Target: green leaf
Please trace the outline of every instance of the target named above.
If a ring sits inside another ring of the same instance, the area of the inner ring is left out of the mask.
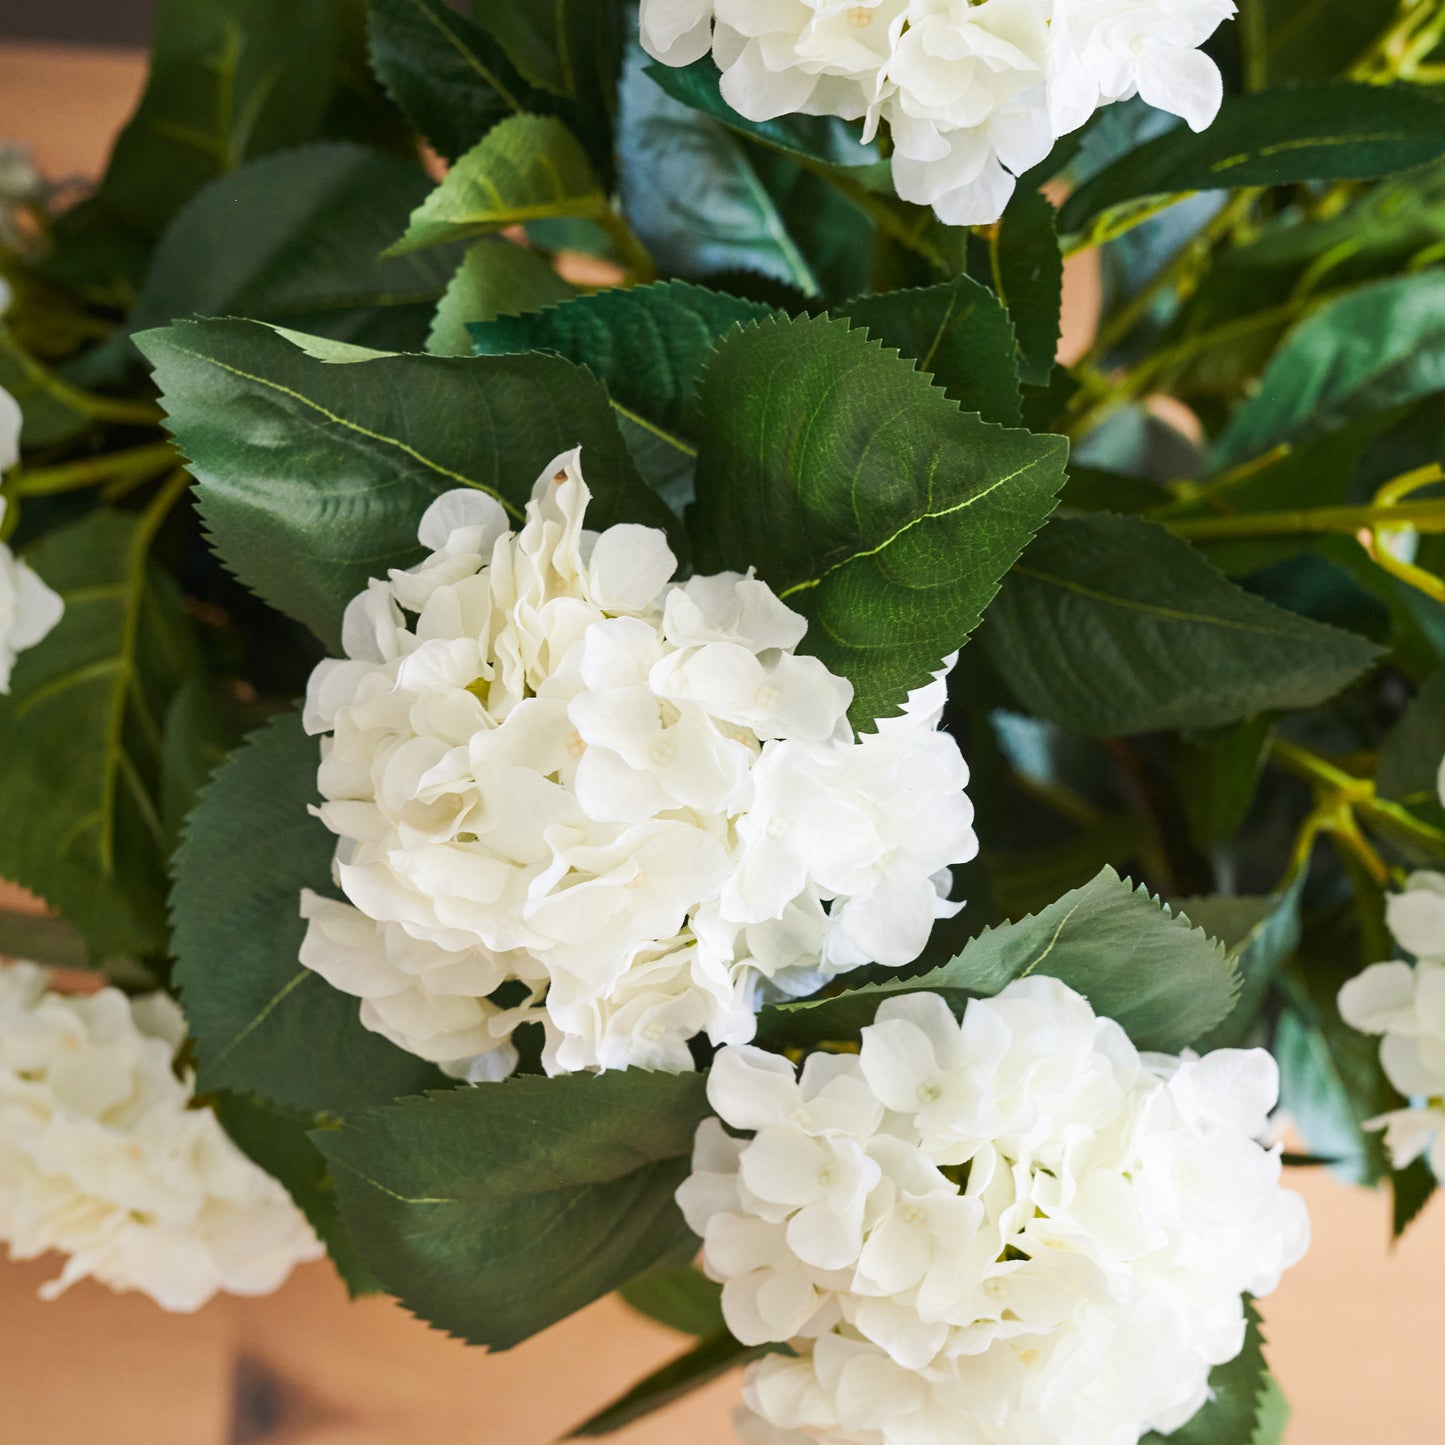
[[[711,57],[706,56],[685,67],[672,67],[653,62],[644,68],[647,78],[674,100],[754,142],[789,155],[823,165],[850,168],[876,168],[872,175],[880,178],[888,173],[886,163],[879,164],[877,149],[860,143],[856,132],[832,117],[789,113],[760,123],[743,117],[721,94],[719,72]]]
[[[1273,723],[1268,715],[1259,715],[1216,733],[1187,735],[1181,740],[1177,763],[1178,788],[1193,843],[1205,852],[1230,840],[1243,826],[1254,799],[1267,748],[1273,733]]]
[[[462,356],[473,354],[473,341],[468,329],[471,324],[489,322],[500,316],[535,311],[569,299],[575,293],[538,252],[499,238],[484,238],[471,246],[438,305],[426,343],[426,350],[433,355]]]
[[[1261,601],[1227,580],[1194,549],[1156,524],[1135,518],[1098,515],[1054,520],[1006,580],[984,633],[991,656],[1026,709],[1070,729],[1101,736],[1225,725],[1263,712],[1311,707],[1335,695],[1372,664],[1380,649],[1352,633],[1321,625]]]
[[[1390,1177],[1392,1200],[1392,1234],[1397,1241],[1421,1213],[1432,1197],[1437,1187],[1437,1182],[1427,1158],[1419,1157],[1403,1170],[1391,1170]]]
[[[1198,134],[1181,126],[1121,157],[1074,192],[1061,210],[1062,229],[1079,233],[1093,217],[1112,207],[1144,197],[1190,191],[1290,184],[1317,180],[1370,179],[1421,166],[1445,153],[1445,106],[1419,87],[1332,83],[1280,88],[1227,98],[1213,124]]]
[[[424,172],[411,162],[345,144],[321,143],[265,157],[205,186],[178,217],[159,246],[128,326],[136,333],[189,315],[238,315],[279,322],[335,339],[389,349],[419,349],[456,258],[445,253],[395,258],[378,256],[431,188]]]
[[[1219,1047],[1245,1047],[1259,1025],[1261,1010],[1267,993],[1285,963],[1293,955],[1301,939],[1300,900],[1306,873],[1302,870],[1277,893],[1261,896],[1218,896],[1178,899],[1173,906],[1226,946],[1227,957],[1236,964],[1242,981],[1238,1003],[1226,1018],[1195,1045],[1202,1052]]]
[[[98,194],[104,212],[142,237],[157,238],[187,199],[211,179],[235,170],[247,159],[315,136],[332,97],[326,61],[340,38],[334,0],[163,0],[158,12],[147,87],[138,108],[117,141]]]
[[[284,1109],[249,1094],[222,1092],[215,1095],[214,1108],[228,1134],[247,1156],[282,1184],[315,1230],[352,1298],[379,1292],[382,1287],[363,1262],[342,1221],[326,1161],[309,1136],[309,1131],[327,1125],[322,1116]]]
[[[624,209],[632,228],[664,272],[697,279],[724,273],[760,276],[791,286],[810,298],[823,294],[822,282],[741,140],[707,116],[673,99],[643,73],[641,50],[631,45],[621,93],[618,144],[619,182]]]
[[[1264,1341],[1259,1314],[1252,1300],[1245,1296],[1246,1335],[1242,1350],[1235,1358],[1211,1371],[1209,1382],[1213,1397],[1190,1421],[1166,1436],[1152,1431],[1141,1438],[1140,1445],[1253,1445],[1263,1401],[1272,1384],[1263,1353]],[[1271,1403],[1271,1410],[1278,1413],[1279,1403]]]
[[[152,528],[134,516],[101,507],[48,536],[26,559],[65,602],[65,615],[41,645],[22,653],[13,672],[11,692],[0,703],[0,875],[34,891],[84,934],[93,960],[165,951],[165,831],[160,805],[161,727],[167,703],[196,663],[193,634],[172,582],[146,563]]]
[[[198,505],[218,553],[239,578],[272,605],[307,625],[335,651],[345,604],[374,577],[419,560],[416,527],[426,506],[443,491],[470,486],[492,493],[519,519],[538,474],[558,454],[581,444],[593,500],[587,522],[599,530],[620,519],[667,527],[671,518],[642,481],[612,420],[606,390],[584,371],[558,358],[535,355],[483,358],[400,355],[342,361],[334,343],[315,344],[251,321],[187,322],[137,338],[154,367],[171,428],[199,480]]]
[[[208,678],[193,674],[177,689],[165,712],[162,727],[160,801],[168,854],[173,852],[180,838],[185,819],[207,781],[241,739],[246,729],[241,705]]]
[[[1221,468],[1261,453],[1281,442],[1301,440],[1445,389],[1445,270],[1426,270],[1365,286],[1323,306],[1299,326],[1282,344],[1256,389],[1234,415],[1218,443],[1213,460]]]
[[[922,991],[940,993],[959,1015],[970,998],[992,996],[1014,980],[1036,973],[1058,978],[1089,999],[1097,1014],[1115,1019],[1140,1049],[1175,1052],[1201,1038],[1220,1023],[1234,1006],[1240,987],[1238,972],[1221,944],[1107,866],[1091,881],[1026,919],[985,930],[947,964],[917,977],[866,986],[825,999],[770,1006],[760,1016],[759,1035],[768,1042],[792,1045],[848,1038],[872,1020],[878,1005],[888,996]]]
[[[1057,215],[1051,202],[1040,192],[1021,186],[1014,194],[997,226],[991,231],[986,241],[987,267],[980,279],[988,281],[1007,310],[1017,335],[1020,379],[1031,386],[1047,386],[1053,371],[1060,334],[1062,305],[1063,259],[1057,232]]]
[[[312,1136],[332,1165],[343,1215],[364,1256],[390,1291],[423,1319],[471,1342],[507,1349],[656,1265],[682,1263],[698,1248],[672,1196],[690,1168],[693,1131],[708,1111],[704,1077],[629,1070],[598,1075],[530,1076],[406,1100],[362,1115],[338,1130]]]
[[[629,1391],[570,1432],[566,1438],[593,1438],[611,1433],[672,1403],[729,1371],[767,1352],[769,1347],[746,1347],[723,1330],[700,1341],[693,1349],[671,1361],[640,1382]]]
[[[1427,679],[1402,717],[1384,738],[1379,751],[1376,775],[1377,790],[1384,797],[1412,805],[1438,803],[1440,799],[1438,776],[1445,753],[1445,668]]]
[[[698,396],[698,376],[715,343],[735,328],[773,315],[770,307],[682,282],[667,282],[651,286],[608,290],[528,315],[502,317],[470,328],[477,355],[502,355],[533,350],[554,352],[579,365],[585,366],[607,386],[614,408],[660,434],[670,447],[694,454],[703,427]]]
[[[628,1305],[642,1314],[676,1330],[702,1338],[725,1329],[721,1306],[721,1285],[708,1278],[692,1263],[639,1277],[623,1286],[620,1293]]]
[[[1273,1375],[1266,1377],[1259,1396],[1257,1411],[1257,1425],[1248,1445],[1282,1445],[1292,1412],[1289,1400]]]
[[[441,155],[453,161],[470,149],[499,121],[535,108],[534,95],[505,52],[487,32],[442,0],[367,0],[371,63],[383,85],[412,123]]]
[[[584,151],[564,125],[554,117],[519,115],[497,124],[477,145],[460,157],[441,183],[413,213],[403,238],[389,249],[392,256],[445,242],[460,240],[537,220],[560,217],[594,217],[607,210],[607,201]]]
[[[330,872],[336,839],[306,809],[317,795],[318,742],[303,732],[298,714],[286,713],[252,734],[208,785],[190,816],[185,837],[174,859],[171,904],[176,977],[199,1058],[198,1083],[203,1090],[231,1089],[298,1111],[344,1113],[443,1083],[438,1070],[362,1027],[357,1000],[333,988],[297,961],[306,925],[300,914],[300,892],[307,887],[334,896]]]
[[[604,175],[610,172],[612,143],[611,122],[616,106],[621,47],[625,10],[593,0],[552,0],[545,4],[500,4],[485,0],[472,8],[477,21],[499,41],[528,82],[571,103],[566,114]]]
[[[879,341],[910,359],[965,410],[979,413],[987,422],[1018,425],[1021,411],[1015,334],[1007,313],[992,291],[964,275],[948,283],[928,288],[895,291],[857,299],[842,309]]]
[[[704,571],[752,567],[810,621],[805,647],[854,684],[853,721],[861,725],[890,714],[969,636],[1007,569],[1047,515],[1062,480],[1066,442],[994,426],[962,411],[921,373],[839,319],[773,319],[722,339],[707,366],[701,390],[704,432],[691,525]]]

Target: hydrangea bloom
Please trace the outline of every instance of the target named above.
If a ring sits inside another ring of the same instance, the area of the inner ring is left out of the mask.
[[[996,222],[1013,191],[1014,177],[1044,159],[1058,136],[1080,127],[1099,106],[1139,93],[1148,104],[1181,115],[1196,131],[1210,124],[1223,98],[1220,71],[1198,48],[1236,8],[1232,0],[856,0],[642,0],[641,29],[644,48],[665,64],[684,65],[711,51],[722,73],[722,95],[741,115],[758,122],[796,111],[864,121],[865,140],[886,120],[893,138],[893,176],[900,197],[932,206],[948,224],[973,225]]]
[[[1121,1029],[1060,981],[1040,976],[1013,982],[994,999],[970,1001],[960,1024],[937,994],[908,995],[883,1002],[856,1055],[811,1054],[801,1069],[749,1045],[720,1050],[709,1078],[709,1099],[720,1117],[699,1126],[691,1175],[677,1195],[690,1226],[703,1237],[705,1270],[722,1284],[726,1323],[742,1343],[790,1342],[795,1355],[770,1354],[750,1367],[744,1394],[753,1415],[745,1438],[774,1445],[821,1441],[833,1445],[1133,1445],[1146,1429],[1174,1430],[1206,1401],[1209,1368],[1235,1357],[1245,1340],[1241,1293],[1266,1294],[1308,1245],[1308,1222],[1301,1197],[1280,1188],[1280,1155],[1255,1143],[1277,1096],[1277,1067],[1265,1051],[1221,1050],[1202,1057],[1139,1054]]]
[[[364,1024],[462,1077],[496,1077],[515,1065],[510,1033],[528,1019],[545,1024],[547,1069],[693,1067],[686,1040],[703,1030],[717,1043],[751,1038],[759,987],[798,993],[869,959],[902,964],[921,953],[935,917],[949,915],[947,866],[976,852],[965,766],[952,738],[936,729],[944,685],[923,687],[903,714],[856,738],[846,720],[851,686],[796,649],[807,627],[761,580],[732,573],[671,582],[676,563],[660,530],[631,525],[584,531],[589,494],[574,452],[547,467],[515,535],[499,503],[477,490],[446,493],[425,513],[419,536],[431,554],[416,568],[374,582],[346,611],[343,659],[320,664],[308,689],[306,727],[324,734],[320,815],[340,839],[335,873],[349,903],[306,895],[303,962],[361,1000]]]
[[[57,624],[63,612],[63,604],[59,596],[5,545],[0,542],[0,693],[8,693],[16,653],[41,641]],[[7,391],[0,387],[0,474],[18,462],[22,419],[19,406]],[[0,522],[5,517],[6,501],[0,496]]]
[[[1383,1035],[1381,1061],[1385,1074],[1396,1089],[1414,1101],[1409,1108],[1389,1112],[1366,1123],[1366,1127],[1385,1128],[1385,1142],[1397,1169],[1425,1154],[1436,1177],[1445,1180],[1445,874],[1419,871],[1409,877],[1405,891],[1387,899],[1387,924],[1397,944],[1417,961],[1413,963],[1398,960],[1373,964],[1341,989],[1337,1003],[1344,1021],[1363,1032]],[[1445,767],[1441,767],[1439,791],[1445,800]]]
[[[113,987],[82,998],[49,991],[46,971],[31,963],[0,967],[0,1232],[13,1258],[30,1259],[56,1249],[68,1256],[61,1274],[41,1290],[50,1299],[81,1278],[93,1277],[113,1288],[142,1290],[168,1310],[192,1312],[221,1290],[256,1296],[276,1289],[296,1263],[321,1256],[321,1245],[283,1188],[237,1149],[210,1110],[193,1107],[192,1079],[175,1071],[175,1054],[186,1033],[179,1008],[164,994],[131,1001]]]

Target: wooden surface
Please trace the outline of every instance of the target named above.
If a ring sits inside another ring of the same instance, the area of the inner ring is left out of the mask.
[[[308,1265],[278,1294],[262,1300],[221,1299],[193,1317],[167,1317],[147,1300],[84,1283],[50,1305],[34,1294],[56,1263],[0,1264],[0,1445],[545,1445],[686,1343],[679,1337],[639,1319],[615,1301],[603,1301],[509,1354],[488,1356],[432,1331],[388,1300],[348,1301],[327,1264]],[[1296,1409],[1288,1445],[1425,1445],[1445,1439],[1445,1397],[1431,1371],[1445,1314],[1445,1203],[1437,1202],[1394,1254],[1388,1252],[1387,1203],[1308,1170],[1295,1178],[1310,1200],[1317,1243],[1264,1309],[1271,1360]],[[27,140],[53,177],[95,174],[142,80],[143,64],[129,54],[0,46],[0,137]],[[727,1377],[677,1407],[612,1438],[620,1445],[726,1445],[737,1380]],[[1085,267],[1071,269],[1064,353],[1078,355],[1097,311],[1097,288]]]

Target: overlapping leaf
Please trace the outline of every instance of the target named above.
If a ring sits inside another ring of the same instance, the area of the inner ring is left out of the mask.
[[[365,1113],[340,1129],[312,1136],[332,1166],[344,1219],[369,1265],[410,1310],[467,1341],[507,1349],[652,1267],[685,1262],[698,1247],[672,1196],[690,1167],[693,1131],[707,1111],[704,1076],[630,1070],[593,1076],[525,1077],[413,1099]]]
[[[83,933],[95,962],[125,954],[163,953],[166,834],[160,804],[161,726],[167,703],[194,664],[194,639],[172,582],[147,564],[148,533],[135,516],[102,508],[52,533],[27,559],[65,602],[65,615],[43,644],[21,654],[0,711],[0,876],[31,888]]]
[[[200,798],[175,859],[171,904],[176,975],[198,1056],[200,1088],[249,1092],[286,1109],[341,1114],[443,1083],[438,1070],[362,1027],[358,1002],[302,966],[297,957],[306,927],[299,910],[303,887],[330,894],[334,838],[306,807],[316,796],[318,742],[304,734],[297,714],[283,714],[252,735],[215,777]]]
[[[893,712],[969,636],[1003,576],[1050,510],[1061,479],[1066,446],[1062,439],[1006,430],[964,412],[907,362],[836,319],[775,319],[723,339],[709,363],[700,394],[706,439],[698,462],[697,501],[689,519],[705,571],[754,566],[788,603],[810,618],[805,646],[855,685],[852,718],[862,725]]]
[[[861,987],[830,998],[774,1006],[763,1013],[759,1034],[776,1046],[851,1038],[870,1021],[885,998],[919,990],[940,993],[959,1014],[971,997],[994,995],[1014,979],[1040,974],[1058,978],[1089,999],[1096,1013],[1115,1019],[1140,1048],[1176,1052],[1216,1027],[1234,1007],[1241,983],[1222,945],[1107,867],[1095,879],[1025,919],[984,931],[949,963],[914,978]]]
[[[1380,650],[1360,636],[1314,622],[1260,600],[1228,581],[1195,550],[1157,525],[1135,518],[1099,515],[1054,521],[1007,579],[984,632],[991,656],[1026,709],[1069,728],[1100,736],[1224,725],[1262,712],[1310,707],[1337,694],[1373,663]]]
[[[219,554],[236,575],[272,605],[301,621],[335,648],[344,606],[374,576],[418,561],[417,523],[432,498],[455,487],[476,487],[497,496],[517,519],[541,469],[560,453],[581,445],[593,499],[588,524],[600,529],[619,519],[668,526],[667,511],[644,485],[612,420],[606,391],[588,373],[559,358],[535,355],[482,358],[368,355],[345,363],[333,343],[307,350],[270,327],[246,321],[187,322],[137,339],[155,366],[170,426],[199,479],[198,505]]]

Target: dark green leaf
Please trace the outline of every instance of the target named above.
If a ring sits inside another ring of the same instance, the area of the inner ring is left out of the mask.
[[[388,349],[419,350],[457,257],[443,253],[393,258],[379,256],[431,189],[425,174],[416,164],[349,145],[330,143],[299,148],[259,160],[206,186],[177,218],[157,250],[129,326],[137,332],[189,315],[238,315],[282,323],[334,339]]]
[[[1263,1352],[1264,1341],[1258,1312],[1252,1300],[1246,1297],[1245,1308],[1247,1327],[1244,1345],[1238,1356],[1210,1373],[1211,1400],[1185,1425],[1165,1436],[1152,1431],[1141,1438],[1140,1445],[1253,1445],[1263,1398],[1271,1385]],[[1270,1407],[1277,1412],[1278,1404]]]
[[[284,1109],[247,1094],[221,1092],[215,1096],[215,1110],[230,1137],[251,1159],[284,1186],[326,1247],[327,1253],[353,1298],[382,1289],[359,1255],[341,1219],[334,1188],[324,1158],[308,1134],[325,1123],[321,1116]]]
[[[1214,463],[1220,468],[1262,453],[1278,443],[1304,439],[1445,389],[1445,270],[1427,270],[1366,286],[1324,306],[1300,325],[1286,340],[1270,364],[1257,389],[1236,412],[1215,450]]]
[[[1292,956],[1301,939],[1300,898],[1306,875],[1301,870],[1281,892],[1264,896],[1218,896],[1178,899],[1174,906],[1226,947],[1228,957],[1238,966],[1242,984],[1238,1004],[1220,1024],[1196,1043],[1201,1052],[1216,1048],[1246,1046],[1259,1026],[1261,1009],[1267,993],[1285,962]]]
[[[682,282],[669,282],[646,287],[607,290],[528,315],[503,317],[470,328],[477,355],[499,355],[536,350],[554,352],[588,369],[607,385],[615,407],[649,427],[661,430],[670,446],[695,449],[702,427],[697,382],[704,362],[716,342],[734,328],[772,315],[766,306]]]
[[[247,159],[315,136],[332,96],[326,61],[340,37],[333,0],[163,0],[157,16],[149,79],[139,107],[117,141],[98,195],[105,212],[141,236],[156,238],[187,199],[209,180],[238,168]]]
[[[461,240],[540,219],[562,217],[594,217],[607,209],[607,200],[582,148],[563,124],[554,117],[519,115],[499,123],[474,147],[459,158],[442,182],[413,213],[402,240],[389,248],[392,256],[447,242]]]
[[[848,316],[886,346],[909,358],[966,411],[978,412],[987,421],[1017,426],[1021,409],[1015,334],[1007,313],[992,291],[964,275],[944,285],[859,298],[844,308]]]
[[[629,1306],[648,1317],[679,1331],[703,1338],[725,1329],[721,1307],[721,1286],[708,1278],[692,1264],[682,1266],[642,1276],[623,1286],[620,1293]]]
[[[426,343],[426,350],[433,355],[462,356],[473,354],[473,342],[468,330],[470,324],[489,322],[500,316],[536,311],[568,299],[575,293],[538,252],[499,238],[483,238],[470,248],[438,305]]]
[[[230,569],[269,603],[306,624],[335,650],[344,606],[373,577],[418,561],[417,526],[424,508],[441,492],[470,485],[498,496],[517,519],[540,471],[557,455],[580,444],[594,500],[587,521],[598,530],[620,520],[667,526],[669,515],[641,480],[612,419],[605,390],[585,372],[558,358],[535,355],[488,358],[377,356],[347,362],[348,353],[248,321],[185,322],[137,339],[154,364],[169,422],[200,483],[198,504],[216,548]]]
[[[1445,153],[1445,107],[1420,87],[1333,83],[1281,88],[1227,98],[1215,122],[1198,134],[1181,126],[1122,157],[1073,193],[1061,212],[1064,230],[1076,233],[1105,209],[1143,197],[1178,192],[1344,179],[1370,179],[1421,166]]]
[[[1019,187],[987,241],[988,268],[984,276],[1007,309],[1017,335],[1020,379],[1034,386],[1047,386],[1053,370],[1061,326],[1063,268],[1055,208],[1041,192]]]
[[[1427,1159],[1420,1156],[1404,1169],[1391,1171],[1390,1180],[1392,1199],[1392,1231],[1394,1238],[1398,1240],[1424,1209],[1436,1190],[1437,1182]]]
[[[167,854],[173,851],[179,840],[186,817],[205,783],[239,742],[246,729],[241,706],[205,678],[193,675],[179,687],[165,711],[162,729],[160,792],[161,813],[167,840]]]
[[[331,1163],[344,1217],[366,1260],[406,1307],[454,1335],[499,1349],[509,1348],[654,1266],[685,1261],[698,1247],[672,1196],[689,1171],[693,1131],[708,1111],[704,1077],[629,1070],[598,1075],[526,1077],[407,1100],[362,1115],[339,1130],[312,1135]]]
[[[741,141],[705,115],[671,98],[642,72],[640,50],[632,46],[623,81],[618,150],[620,190],[630,225],[664,272],[697,279],[720,273],[752,273],[791,286],[808,298],[820,295],[824,287]]]
[[[611,122],[615,107],[625,9],[595,0],[553,0],[546,4],[499,4],[486,0],[473,6],[473,15],[504,47],[519,70],[535,86],[570,103],[566,113],[604,175],[610,172],[612,143]]]
[[[1428,678],[1401,719],[1386,736],[1380,748],[1376,777],[1377,789],[1384,797],[1411,804],[1439,802],[1439,773],[1445,753],[1445,668]]]
[[[691,1350],[665,1365],[569,1433],[566,1438],[590,1438],[609,1434],[668,1405],[730,1370],[742,1365],[766,1352],[766,1347],[746,1348],[724,1330],[703,1339]]]
[[[1230,1013],[1239,992],[1240,977],[1221,944],[1107,867],[1095,879],[1028,918],[984,931],[948,964],[915,978],[867,986],[826,999],[771,1006],[761,1016],[759,1032],[770,1043],[791,1045],[851,1037],[871,1020],[882,999],[901,993],[937,992],[960,1014],[970,997],[994,995],[1013,980],[1036,973],[1058,978],[1089,999],[1097,1014],[1116,1019],[1139,1048],[1175,1052],[1205,1035]]]
[[[317,741],[304,735],[298,715],[284,714],[250,736],[203,792],[175,858],[171,904],[176,975],[199,1057],[199,1086],[248,1092],[286,1108],[343,1113],[442,1083],[438,1070],[362,1027],[357,1000],[333,988],[297,961],[306,926],[299,912],[302,888],[331,894],[331,864],[336,840],[306,808],[316,797]]]
[[[703,551],[698,564],[708,571],[751,566],[811,622],[804,646],[854,684],[853,720],[862,725],[889,714],[968,638],[1006,570],[1049,512],[1063,475],[1064,440],[1001,429],[963,412],[918,371],[839,319],[776,319],[724,338],[705,370],[701,396],[706,438],[699,460],[693,530]]]
[[[1231,839],[1243,825],[1254,798],[1265,754],[1274,728],[1268,715],[1260,715],[1211,735],[1191,735],[1181,740],[1178,762],[1178,785],[1192,841],[1205,852]]]
[[[26,559],[66,603],[64,617],[42,645],[23,652],[14,670],[11,692],[0,703],[0,875],[33,890],[85,935],[94,960],[165,950],[165,830],[160,807],[161,725],[168,702],[195,662],[192,629],[170,579],[147,566],[148,532],[134,516],[102,508],[49,535]]]
[[[1283,1445],[1286,1430],[1292,1415],[1290,1403],[1282,1388],[1271,1374],[1266,1377],[1259,1396],[1256,1429],[1248,1445]]]
[[[378,77],[418,131],[447,159],[454,160],[473,147],[498,121],[534,108],[532,92],[504,51],[488,33],[442,0],[367,0],[371,59]]]
[[[1072,729],[1095,735],[1124,735],[1166,729],[1220,726],[1272,709],[1287,710],[1314,706],[1339,692],[1370,665],[1380,650],[1360,637],[1307,620],[1261,601],[1227,580],[1193,548],[1152,523],[1133,518],[1100,515],[1055,520],[1006,579],[984,634],[991,654],[1027,710]]]

